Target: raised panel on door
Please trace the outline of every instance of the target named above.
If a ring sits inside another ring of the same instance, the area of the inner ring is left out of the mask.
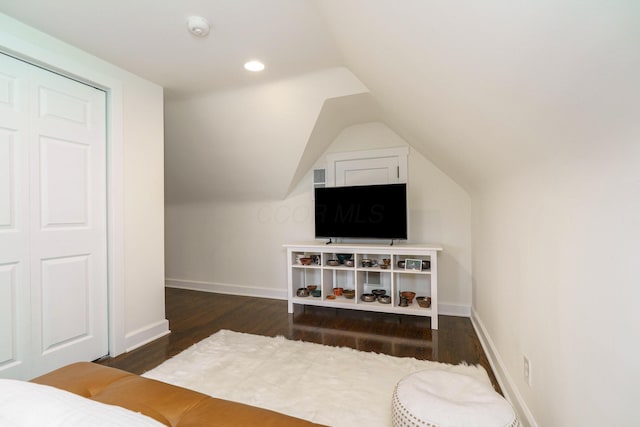
[[[21,63],[13,58],[0,53],[0,110],[2,114],[0,117],[0,122],[9,120],[12,124],[21,119],[20,116],[26,112],[25,102],[27,90],[26,88],[27,84],[25,76],[25,64]]]
[[[16,218],[16,171],[17,165],[16,152],[16,140],[15,129],[0,128],[0,230],[6,231],[11,230],[15,230],[16,226],[15,220]]]
[[[55,80],[59,80],[49,86],[47,81],[38,87],[38,117],[45,120],[49,119],[58,126],[67,124],[77,131],[78,127],[88,129],[90,126],[91,100],[81,95],[76,97],[76,82],[70,81],[62,82],[62,84],[68,87],[67,92],[64,92],[59,89],[61,86],[59,79]]]
[[[18,262],[0,264],[0,372],[2,377],[21,378],[28,373],[28,367],[25,362],[24,355],[29,332],[24,308],[26,300],[22,283],[24,283],[23,272],[24,266]]]
[[[27,99],[27,80],[23,75],[25,70],[24,65],[6,55],[0,54],[0,233],[5,232],[19,233],[24,229],[22,225],[24,218],[28,195],[27,186],[26,164],[28,160],[27,138],[28,134],[28,117],[24,110]],[[0,263],[3,259],[2,246],[7,247],[7,242],[0,236]],[[15,247],[15,238],[10,247]],[[5,238],[10,238],[9,234],[5,233]]]
[[[35,358],[34,376],[74,361],[95,359],[108,353],[107,322],[106,164],[105,95],[102,91],[47,72],[34,72],[31,99],[35,107],[31,113],[31,240],[33,338],[40,346]]]
[[[44,354],[51,352],[62,346],[77,345],[91,337],[91,300],[92,290],[90,280],[90,257],[86,255],[74,256],[43,260],[41,264],[41,278],[40,287],[35,294],[40,296],[43,328],[40,351]]]
[[[15,274],[16,264],[8,264],[0,265],[0,364],[0,368],[16,361],[17,359],[16,355],[17,345],[16,315],[17,303],[15,296],[17,291]]]
[[[11,74],[4,72],[0,72],[0,106],[6,108],[15,109],[15,105],[16,83],[17,77]]]
[[[86,143],[56,139],[48,137],[40,137],[40,164],[41,222],[43,229],[59,227],[88,227],[90,177],[89,173],[90,145]]]

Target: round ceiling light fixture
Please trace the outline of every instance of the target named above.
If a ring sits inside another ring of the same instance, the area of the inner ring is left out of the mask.
[[[262,62],[256,60],[252,60],[250,61],[249,61],[244,64],[244,68],[249,71],[256,72],[258,72],[264,70],[265,66]]]
[[[198,16],[192,16],[188,18],[187,23],[188,29],[194,36],[199,37],[204,37],[208,35],[210,30],[210,26],[208,22],[205,18]]]

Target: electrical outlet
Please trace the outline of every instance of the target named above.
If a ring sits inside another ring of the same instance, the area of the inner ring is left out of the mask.
[[[523,355],[523,372],[524,378],[527,384],[531,387],[532,383],[532,368],[531,363],[529,359],[526,355]]]

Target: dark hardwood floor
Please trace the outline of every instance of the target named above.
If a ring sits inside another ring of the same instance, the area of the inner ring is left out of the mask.
[[[462,317],[439,316],[439,330],[430,330],[430,319],[421,317],[296,305],[294,314],[287,314],[287,301],[210,293],[166,288],[166,314],[172,333],[144,346],[115,358],[101,359],[99,363],[139,374],[146,372],[195,343],[222,329],[268,336],[280,335],[293,340],[300,340],[334,346],[344,346],[363,351],[369,351],[397,356],[455,364],[463,362],[482,365],[487,370],[496,390],[500,389],[470,320]]]

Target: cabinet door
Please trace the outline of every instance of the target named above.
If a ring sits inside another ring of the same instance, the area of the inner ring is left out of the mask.
[[[369,185],[407,182],[407,158],[409,150],[406,146],[401,148],[371,150],[343,153],[333,153],[327,155],[327,186]]]
[[[386,157],[388,158],[347,160],[335,163],[336,173],[336,186],[371,185],[380,184],[399,183],[399,162],[397,157]]]

